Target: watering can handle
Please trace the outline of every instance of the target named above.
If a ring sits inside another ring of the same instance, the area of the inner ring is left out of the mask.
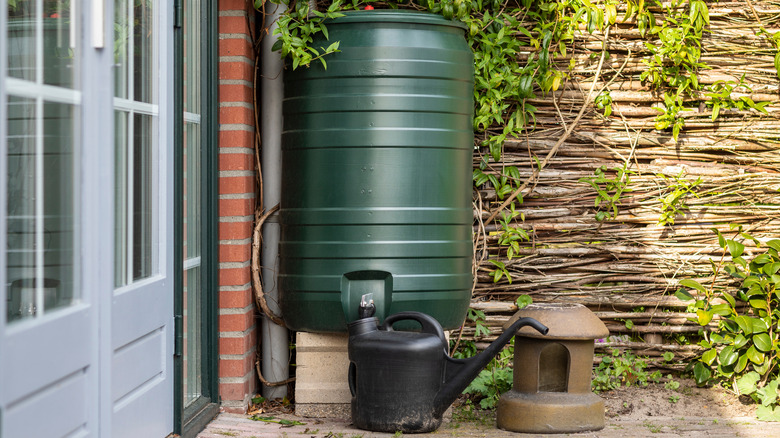
[[[385,318],[384,322],[380,328],[380,330],[389,331],[393,331],[392,325],[396,322],[406,320],[413,320],[419,323],[422,328],[422,332],[436,335],[440,338],[446,352],[448,349],[448,344],[442,328],[436,319],[429,315],[420,312],[410,311],[406,311],[393,314]]]

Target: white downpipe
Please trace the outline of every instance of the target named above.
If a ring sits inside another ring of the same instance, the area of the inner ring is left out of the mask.
[[[283,64],[279,52],[272,52],[271,49],[278,36],[273,35],[278,17],[287,9],[284,4],[277,5],[266,1],[267,12],[266,23],[271,23],[267,34],[263,36],[261,48],[261,148],[261,160],[263,179],[263,200],[267,210],[281,201],[281,146],[283,83]],[[262,373],[265,379],[270,382],[285,381],[289,376],[289,359],[288,330],[275,324],[268,317],[262,317],[261,324]],[[280,226],[277,212],[266,220],[262,228],[263,239],[261,248],[262,284],[268,307],[277,315],[281,314],[279,303],[279,292],[277,276],[279,264],[278,249]],[[261,394],[268,399],[284,398],[287,394],[287,385],[271,387],[263,385]]]

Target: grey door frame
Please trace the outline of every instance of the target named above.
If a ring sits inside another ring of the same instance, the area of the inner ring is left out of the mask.
[[[181,86],[176,86],[175,159],[176,225],[174,235],[176,277],[174,310],[176,317],[175,375],[174,386],[174,432],[185,438],[197,435],[219,411],[218,376],[218,294],[217,269],[218,197],[217,98],[218,39],[217,28],[217,0],[201,0],[200,27],[202,46],[201,52],[200,87],[202,100],[201,127],[201,227],[202,240],[201,259],[201,274],[202,296],[200,301],[201,329],[202,396],[188,407],[184,407],[183,363],[184,359],[183,336],[183,272],[183,183],[184,179],[183,162],[183,91]],[[184,41],[183,42],[183,22],[187,0],[177,0],[177,17],[174,31],[175,77],[179,79],[178,84],[184,84],[183,69]]]

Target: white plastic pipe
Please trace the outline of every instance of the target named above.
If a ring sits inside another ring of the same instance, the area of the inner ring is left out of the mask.
[[[271,49],[278,36],[273,35],[278,17],[287,9],[285,4],[276,5],[266,1],[266,23],[270,24],[267,34],[263,36],[261,48],[261,148],[261,161],[263,180],[263,199],[266,210],[280,202],[281,194],[281,146],[283,83],[283,64],[279,52],[272,52]],[[275,324],[264,316],[261,321],[261,336],[262,372],[265,379],[270,382],[285,381],[289,376],[289,352],[288,330]],[[281,314],[279,303],[279,292],[277,277],[279,264],[278,253],[280,226],[277,213],[268,218],[262,228],[263,241],[261,246],[262,284],[268,306],[277,315]],[[263,385],[262,394],[267,399],[284,398],[287,394],[287,385],[272,387]]]

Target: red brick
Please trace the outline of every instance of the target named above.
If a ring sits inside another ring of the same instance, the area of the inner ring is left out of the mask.
[[[253,384],[249,381],[241,383],[219,383],[219,392],[222,400],[237,400],[244,401],[248,395],[253,394]],[[240,409],[233,413],[242,413],[245,411]]]
[[[256,331],[251,331],[248,335],[235,338],[219,338],[219,354],[244,354],[256,347]]]
[[[219,199],[219,217],[240,216],[248,216],[254,214],[255,198],[245,198],[241,199]]]
[[[235,314],[219,315],[218,321],[219,331],[224,332],[241,332],[245,331],[254,325],[255,319],[255,313],[253,308],[245,313],[239,314]]]
[[[224,130],[219,132],[219,147],[223,148],[227,147],[234,148],[245,148],[254,150],[254,132],[245,130]]]
[[[237,37],[233,38],[224,38],[219,40],[218,56],[241,56],[254,57],[254,53],[252,45],[248,39],[241,37]]]
[[[249,7],[245,0],[219,0],[218,5],[218,11],[237,10],[245,10]]]
[[[239,194],[254,193],[255,176],[232,176],[230,177],[220,177],[218,182],[219,188],[218,190],[220,194]]]
[[[219,291],[219,308],[225,309],[226,308],[244,308],[253,303],[253,293],[251,288],[239,291]]]
[[[226,80],[242,80],[253,81],[254,68],[248,59],[247,62],[235,61],[224,61],[219,63],[219,79]]]
[[[238,33],[249,34],[247,26],[248,21],[246,16],[222,16],[218,18],[218,32],[221,33],[235,34]]]
[[[219,244],[219,262],[245,262],[250,260],[251,252],[251,244]]]
[[[219,155],[219,170],[254,170],[255,166],[255,158],[253,154],[235,153],[223,153]]]
[[[250,270],[249,266],[244,268],[223,268],[219,270],[219,286],[243,286],[249,283],[251,278]],[[219,331],[222,331],[221,327]],[[234,329],[229,331],[235,331]]]
[[[219,96],[220,102],[242,102],[253,103],[253,89],[249,86],[241,84],[221,84],[219,87]]]
[[[243,107],[223,107],[219,109],[219,124],[241,124],[254,126],[255,121],[254,112],[251,108]]]
[[[237,240],[251,238],[254,230],[254,225],[252,221],[245,221],[243,222],[223,222],[219,224],[219,240]]]
[[[219,359],[219,377],[242,377],[251,372],[254,368],[255,359],[255,354],[247,354],[246,357],[239,359]]]

